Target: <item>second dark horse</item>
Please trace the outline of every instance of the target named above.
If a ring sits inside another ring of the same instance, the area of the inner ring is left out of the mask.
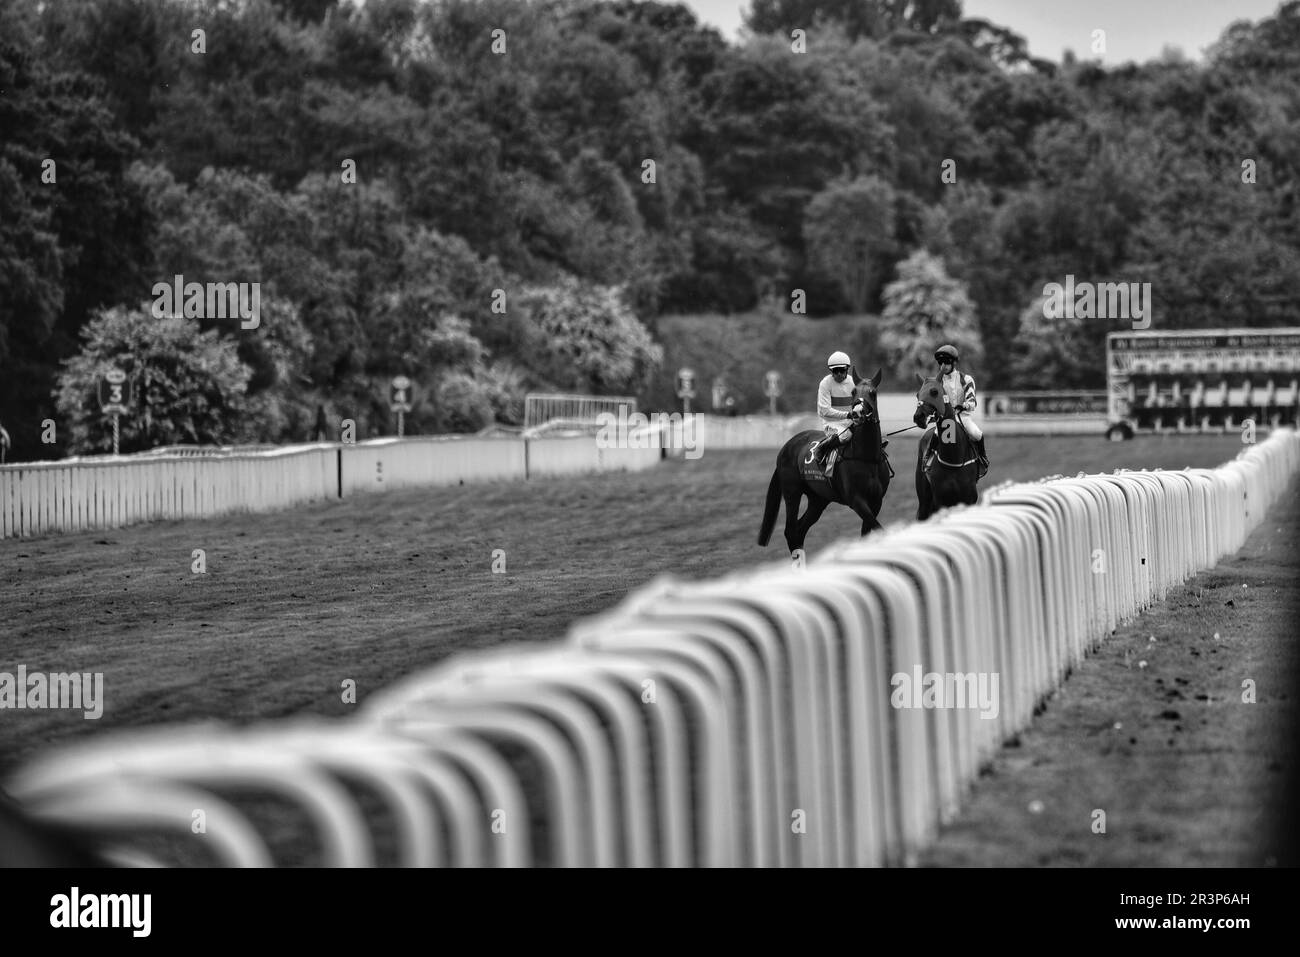
[[[876,393],[882,374],[879,368],[870,380],[860,380],[850,420],[851,439],[841,450],[841,458],[829,482],[813,458],[815,445],[826,438],[825,432],[810,430],[798,433],[781,448],[767,492],[765,510],[758,538],[758,545],[767,546],[773,531],[782,499],[786,507],[785,538],[792,555],[803,548],[805,536],[830,503],[839,503],[851,508],[862,518],[862,536],[882,528],[877,516],[893,473],[883,447]],[[799,515],[801,500],[806,495],[808,503],[803,515]]]
[[[942,382],[935,378],[924,379],[918,375],[920,386],[917,394],[918,406],[914,421],[921,428],[930,416],[936,420],[919,441],[915,478],[918,501],[917,521],[923,521],[938,511],[959,504],[975,504],[978,499],[979,468],[973,445],[943,389]]]

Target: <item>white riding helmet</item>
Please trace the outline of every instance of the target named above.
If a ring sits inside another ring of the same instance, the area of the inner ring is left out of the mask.
[[[827,364],[828,368],[843,367],[847,367],[851,366],[851,362],[849,356],[845,353],[841,351],[836,351],[828,357]]]

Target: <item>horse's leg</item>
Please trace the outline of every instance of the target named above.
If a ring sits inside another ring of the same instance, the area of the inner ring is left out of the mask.
[[[960,478],[956,475],[951,473],[945,473],[937,484],[934,496],[934,511],[936,512],[950,507],[961,502],[964,495],[960,482]]]
[[[871,466],[854,463],[853,472],[845,474],[843,503],[854,511],[862,520],[861,536],[866,536],[869,532],[883,529],[877,518],[877,514],[883,494],[875,479]]]
[[[924,469],[924,457],[932,430],[927,430],[918,442],[915,472],[915,486],[918,504],[916,521],[924,521],[932,513],[932,490]]]
[[[917,521],[925,521],[934,511],[933,495],[930,483],[919,462],[916,477],[916,488],[918,503],[918,508],[916,517]]]
[[[861,535],[864,537],[873,531],[878,531],[884,529],[877,517],[876,510],[872,508],[870,502],[861,494],[855,494],[848,504],[862,519]]]
[[[802,520],[799,514],[801,500],[803,496],[802,483],[791,486],[784,486],[783,491],[786,514],[784,533],[791,554],[802,547],[804,534],[802,527]],[[810,497],[810,507],[814,498]]]
[[[797,532],[798,538],[798,548],[803,548],[805,538],[807,533],[818,520],[830,503],[828,499],[815,495],[810,494],[807,508],[804,514],[799,520]]]

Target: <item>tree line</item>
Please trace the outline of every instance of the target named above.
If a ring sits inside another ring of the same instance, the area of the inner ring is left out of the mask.
[[[1044,319],[1042,286],[1065,278],[1152,283],[1155,328],[1284,325],[1300,313],[1300,1],[1284,2],[1271,18],[1232,24],[1199,63],[1177,54],[1108,70],[1089,58],[1035,59],[1014,31],[964,15],[957,0],[753,0],[744,42],[729,43],[680,4],[578,0],[239,0],[9,0],[0,9],[0,340],[0,415],[14,441],[13,460],[105,448],[106,435],[92,395],[96,371],[111,359],[137,377],[138,414],[123,422],[123,450],[180,442],[282,441],[307,437],[319,406],[357,422],[360,437],[389,431],[385,383],[397,373],[416,381],[409,431],[463,431],[520,419],[524,392],[549,389],[643,396],[662,386],[661,316],[790,311],[794,290],[810,317],[855,316],[877,324],[893,363],[911,364],[945,321],[972,345],[985,387],[1098,387],[1106,321]],[[149,290],[173,278],[261,283],[263,320],[254,331],[221,319],[153,316]],[[54,447],[39,443],[44,419],[58,424]]]

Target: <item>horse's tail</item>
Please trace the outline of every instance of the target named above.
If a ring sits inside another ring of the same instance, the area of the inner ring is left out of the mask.
[[[779,474],[779,467],[774,471],[768,487],[764,515],[758,538],[758,545],[767,546],[771,537],[779,511],[781,500],[781,490]]]

